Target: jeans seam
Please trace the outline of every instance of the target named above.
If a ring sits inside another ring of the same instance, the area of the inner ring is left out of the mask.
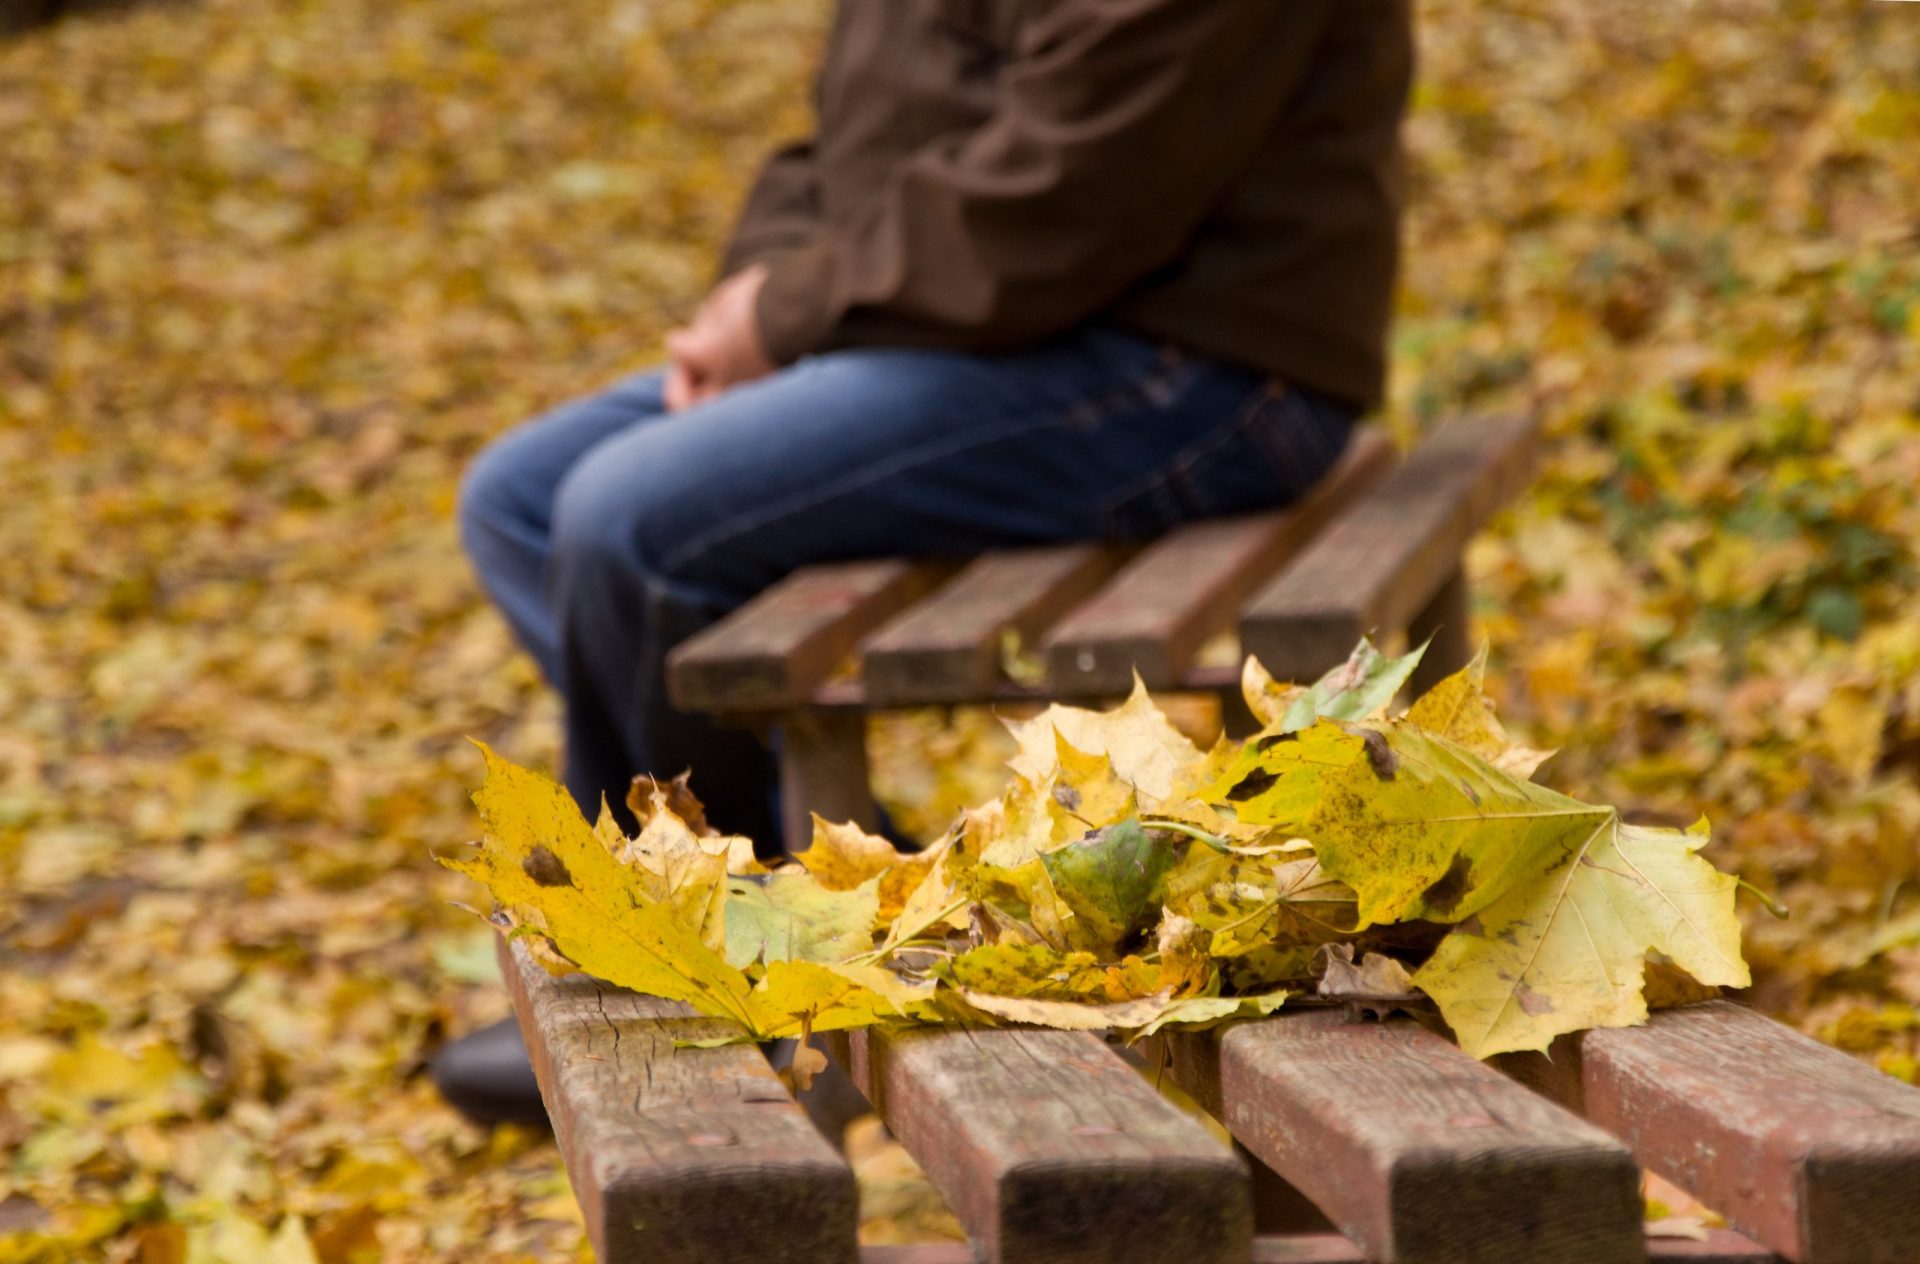
[[[1166,463],[1129,483],[1103,499],[1098,511],[1102,524],[1109,524],[1127,506],[1182,479],[1198,461],[1248,429],[1262,405],[1271,400],[1285,397],[1285,387],[1272,383],[1264,384],[1241,408],[1232,422],[1208,434],[1205,438],[1174,453]]]
[[[1251,433],[1266,407],[1287,397],[1285,388],[1270,382],[1248,402],[1233,423],[1175,456],[1168,480],[1184,485],[1196,503],[1200,502],[1199,490],[1192,484],[1191,473],[1200,462],[1240,436]]]
[[[1016,416],[989,431],[970,436],[960,442],[944,441],[923,444],[889,461],[875,463],[844,479],[789,499],[762,512],[724,521],[669,553],[653,568],[659,578],[670,583],[673,572],[711,551],[718,544],[766,527],[936,459],[1062,423],[1093,426],[1115,414],[1129,400],[1138,398],[1151,402],[1190,366],[1183,356],[1163,356],[1136,378],[1097,394],[1082,396],[1067,404]]]

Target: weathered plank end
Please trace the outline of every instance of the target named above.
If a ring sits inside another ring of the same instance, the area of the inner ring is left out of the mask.
[[[501,962],[562,1154],[597,1256],[608,1262],[757,1264],[770,1259],[843,1264],[856,1254],[857,1194],[852,1172],[801,1111],[755,1047],[677,1048],[675,1042],[725,1034],[726,1025],[695,1016],[685,1005],[627,992],[580,974],[557,979],[528,957],[524,946],[501,943]]]

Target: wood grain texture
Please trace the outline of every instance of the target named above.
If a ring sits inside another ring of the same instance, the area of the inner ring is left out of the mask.
[[[1672,1238],[1649,1239],[1649,1264],[1783,1264],[1781,1257],[1732,1230],[1724,1229],[1708,1229],[1704,1240]]]
[[[855,1032],[842,1040],[843,1060],[891,1130],[927,1172],[986,1259],[1024,1264],[1159,1264],[1245,1264],[1250,1248],[1252,1217],[1247,1171],[1230,1150],[1159,1094],[1096,1035],[1030,1029],[960,1029]]]
[[[674,1041],[724,1035],[728,1025],[696,1016],[682,1004],[634,994],[581,975],[555,979],[528,957],[524,947],[501,942],[501,962],[563,1158],[598,1258],[604,1264],[762,1264],[769,1260],[845,1263],[856,1253],[857,1192],[851,1171],[795,1103],[754,1046],[675,1048]]]
[[[1198,649],[1215,634],[1231,627],[1241,603],[1259,584],[1294,558],[1336,514],[1384,477],[1395,460],[1390,440],[1370,427],[1357,432],[1337,467],[1301,501],[1284,511],[1189,524],[1147,547],[1095,596],[1072,611],[1046,638],[1049,686],[1058,692],[1076,694],[1127,693],[1136,670],[1150,688],[1174,688]]]
[[[860,649],[868,704],[876,707],[967,703],[989,700],[1002,678],[1000,655],[1003,636],[1012,631],[1028,644],[1064,613],[1092,593],[1125,559],[1121,548],[1095,544],[1074,544],[988,554],[972,562],[950,583],[870,636]]]
[[[1251,600],[1240,623],[1242,647],[1280,679],[1310,679],[1343,661],[1362,635],[1403,630],[1456,572],[1465,545],[1496,509],[1522,491],[1530,478],[1538,427],[1532,418],[1460,418],[1447,422],[1419,445],[1400,466],[1339,515],[1299,558]]]
[[[1386,1264],[1555,1261],[1564,1264],[1643,1259],[1638,1168],[1625,1146],[1469,1057],[1448,1041],[1409,1021],[1350,1023],[1342,1011],[1312,1011],[1203,1033],[1169,1036],[1161,1045],[1181,1086],[1219,1116],[1240,1142],[1316,1203],[1370,1258]]]
[[[674,705],[686,710],[748,712],[781,710],[799,704],[837,669],[864,636],[932,587],[946,570],[938,564],[892,559],[811,567],[798,571],[716,624],[676,647],[668,657],[668,687]]]
[[[1591,1031],[1556,1046],[1555,1061],[1577,1059],[1579,1095],[1588,1118],[1628,1141],[1642,1162],[1692,1192],[1749,1237],[1802,1264],[1909,1264],[1920,1259],[1920,1091],[1737,1004],[1721,1001],[1655,1013],[1645,1027]]]
[[[1648,1264],[1778,1264],[1781,1258],[1728,1230],[1708,1230],[1706,1241],[1671,1238],[1648,1239]],[[1367,1257],[1345,1237],[1331,1232],[1257,1236],[1252,1246],[1252,1264],[1368,1264]],[[908,1246],[871,1246],[861,1249],[861,1264],[974,1264],[970,1249],[960,1244],[928,1244]],[[1558,1264],[1544,1258],[1539,1264]]]

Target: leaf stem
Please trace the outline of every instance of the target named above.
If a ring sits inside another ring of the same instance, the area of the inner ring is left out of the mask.
[[[1785,920],[1790,917],[1790,910],[1749,881],[1736,875],[1735,880],[1739,888],[1745,889],[1761,903],[1768,913],[1777,919]]]
[[[1207,832],[1189,824],[1165,818],[1142,816],[1139,821],[1142,826],[1185,835],[1208,846],[1212,849],[1223,854],[1233,854],[1230,845],[1225,839]]]

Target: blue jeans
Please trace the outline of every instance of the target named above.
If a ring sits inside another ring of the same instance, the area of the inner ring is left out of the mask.
[[[771,756],[755,737],[673,709],[664,693],[667,650],[805,564],[887,555],[963,555],[995,548],[1081,539],[1153,536],[1188,520],[1282,505],[1305,493],[1340,456],[1351,432],[1352,412],[1338,403],[1106,327],[1089,327],[1043,347],[998,357],[903,349],[854,350],[817,356],[677,414],[664,411],[659,373],[637,375],[513,430],[480,455],[466,477],[459,511],[464,542],[485,587],[565,702],[566,784],[590,814],[603,795],[620,810],[635,772],[672,776],[688,767],[717,827],[776,841]]]

